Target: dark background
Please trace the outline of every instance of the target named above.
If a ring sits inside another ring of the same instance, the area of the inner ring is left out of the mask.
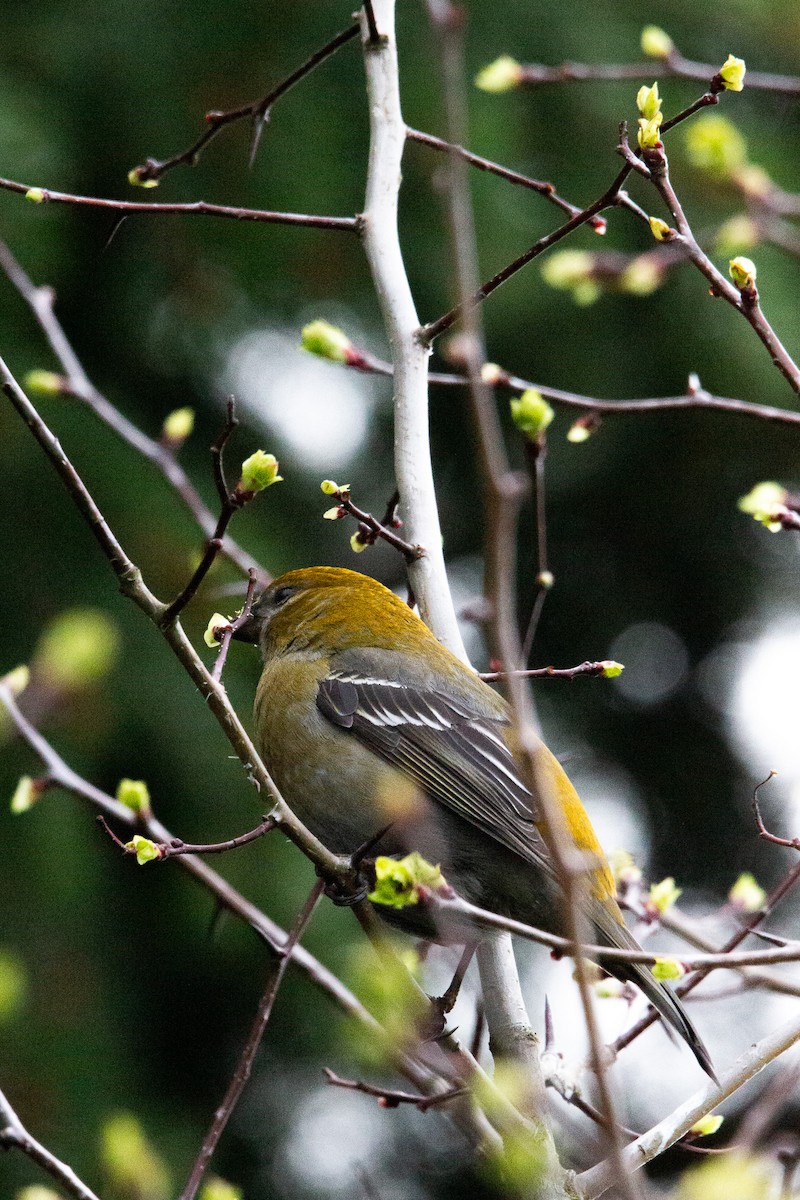
[[[764,477],[798,486],[798,431],[717,413],[617,417],[582,447],[564,438],[575,414],[560,410],[551,429],[547,473],[553,588],[532,655],[537,665],[617,656],[628,667],[620,682],[542,683],[536,693],[548,738],[581,782],[608,849],[632,842],[654,878],[675,874],[689,906],[719,904],[740,869],[774,881],[786,859],[758,844],[748,809],[753,782],[779,768],[767,812],[776,829],[797,834],[797,658],[795,535],[771,535],[736,511],[736,499]],[[387,353],[363,251],[349,234],[180,217],[129,218],[115,234],[113,215],[0,195],[0,232],[36,282],[54,286],[59,314],[93,381],[152,436],[174,407],[192,405],[198,425],[181,458],[209,502],[214,499],[207,449],[220,424],[225,393],[241,381],[243,338],[273,349],[249,371],[234,464],[260,445],[278,455],[285,480],[239,518],[234,534],[273,572],[317,562],[356,566],[399,586],[401,565],[387,549],[352,557],[347,526],[322,521],[321,477],[351,481],[357,502],[379,511],[393,487],[391,387],[293,357],[302,324],[318,315],[338,322],[376,353]],[[226,1080],[264,978],[264,957],[252,934],[229,918],[213,929],[211,900],[175,868],[140,869],[117,854],[76,800],[55,792],[25,816],[0,815],[0,1084],[38,1135],[98,1187],[101,1128],[114,1111],[134,1112],[180,1182]],[[350,5],[138,3],[48,2],[10,8],[0,48],[0,172],[28,184],[100,196],[206,201],[346,215],[362,206],[367,128],[362,65],[354,42],[276,107],[252,170],[247,167],[248,129],[226,130],[193,169],[178,168],[151,194],[127,186],[130,167],[189,145],[207,109],[233,107],[260,95],[350,20]],[[209,841],[247,830],[260,812],[218,729],[153,629],[117,594],[110,571],[27,431],[9,407],[0,410],[1,671],[35,658],[42,633],[67,609],[100,609],[118,630],[118,653],[99,682],[44,704],[43,726],[72,766],[112,793],[120,776],[147,779],[159,817],[184,839]],[[329,1003],[291,972],[277,1006],[249,1098],[220,1151],[218,1167],[253,1198],[357,1192],[360,1154],[384,1196],[448,1194],[459,1146],[441,1118],[380,1113],[366,1098],[320,1091],[321,1065],[359,1073],[341,1021]],[[605,294],[588,308],[547,287],[534,263],[484,306],[489,357],[522,376],[602,398],[681,394],[692,370],[712,392],[790,408],[796,400],[750,328],[688,266],[672,272],[652,297]],[[613,179],[618,120],[635,120],[635,83],[581,83],[493,97],[470,89],[471,147],[588,203]],[[202,541],[163,480],[74,401],[55,397],[40,404],[119,536],[159,596],[177,592]],[[635,3],[507,3],[467,6],[469,75],[501,52],[532,61],[634,61],[646,13]],[[687,56],[719,65],[731,50],[756,70],[796,70],[800,17],[796,4],[741,2],[712,9],[666,0],[657,16]],[[463,604],[479,590],[482,519],[467,402],[460,390],[433,389],[430,419],[446,547]],[[437,317],[453,300],[448,239],[432,151],[408,145],[402,201],[403,246],[421,319]],[[538,196],[478,174],[472,180],[483,275],[491,273],[560,221]],[[745,90],[721,106],[746,135],[751,156],[789,190],[799,187],[797,101]],[[225,857],[223,872],[279,921],[290,922],[311,881],[309,864],[276,839]],[[400,4],[403,111],[410,125],[444,134],[437,59],[423,5]],[[736,194],[690,166],[679,129],[668,143],[675,185],[698,232],[742,209]],[[766,245],[755,250],[764,309],[792,354],[800,350],[794,260]],[[20,297],[0,279],[0,350],[16,374],[56,366]],[[306,944],[353,981],[353,919],[327,905],[315,919]],[[605,241],[582,229],[569,246],[642,252],[653,246],[646,229],[625,213],[611,212]],[[284,434],[293,378],[314,420],[337,433],[331,454]],[[0,797],[39,766],[0,723]],[[212,611],[237,606],[217,590],[236,576],[221,565],[185,620],[196,643]],[[234,647],[226,682],[240,711],[248,714],[258,671],[254,653]],[[529,611],[536,571],[532,516],[524,516],[520,549],[520,609]],[[12,1154],[0,1160],[0,1196],[38,1178],[35,1167]],[[700,94],[697,84],[663,81],[667,117]],[[351,410],[368,414],[366,435],[351,455],[340,448]],[[411,1128],[423,1172],[411,1171],[402,1140]],[[666,217],[640,180],[630,190],[648,210]],[[296,369],[283,393],[270,392],[271,373]],[[321,1165],[302,1146],[329,1147]],[[509,425],[511,454],[523,459]]]

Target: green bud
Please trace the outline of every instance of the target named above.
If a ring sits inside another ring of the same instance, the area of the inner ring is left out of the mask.
[[[62,1200],[62,1196],[48,1187],[40,1185],[31,1185],[23,1188],[16,1193],[16,1200]]]
[[[48,198],[45,190],[39,187],[34,187],[27,190],[24,198],[33,203],[40,204],[44,202]]]
[[[152,178],[144,178],[142,175],[142,168],[136,167],[128,171],[127,178],[128,182],[133,186],[149,189],[156,188],[159,184],[159,180]]]
[[[647,296],[656,291],[663,281],[663,267],[652,257],[645,254],[634,257],[626,267],[619,277],[618,284],[620,290],[626,293],[639,296]]]
[[[169,1200],[172,1195],[172,1183],[168,1169],[148,1140],[141,1124],[133,1114],[123,1112],[110,1117],[104,1124],[101,1135],[101,1166],[107,1178],[109,1193],[135,1197],[139,1200]]]
[[[362,553],[367,547],[368,543],[363,540],[360,533],[357,531],[350,537],[350,544],[351,548],[354,553]]]
[[[651,969],[653,976],[660,981],[673,981],[679,979],[686,973],[684,967],[677,959],[669,957],[658,957]]]
[[[345,491],[349,491],[350,484],[343,487],[341,487],[333,480],[327,479],[321,482],[320,487],[324,495],[335,495]]]
[[[687,128],[686,145],[690,160],[694,166],[720,178],[728,178],[746,165],[747,147],[745,139],[730,120],[718,113],[708,113],[700,117]]]
[[[632,854],[623,848],[618,848],[611,853],[609,861],[613,875],[617,884],[629,885],[640,882],[642,875],[641,869],[636,864]]]
[[[21,960],[11,951],[0,947],[0,1026],[8,1022],[18,1015],[24,1004],[27,992],[27,973]]]
[[[421,887],[436,891],[440,890],[447,885],[439,866],[430,864],[416,851],[399,860],[379,855],[375,863],[376,881],[374,890],[369,895],[370,901],[396,908],[401,908],[419,903],[419,891]]]
[[[737,503],[738,509],[745,514],[753,516],[755,520],[762,523],[779,509],[785,506],[788,496],[788,490],[774,481],[757,483],[749,493],[739,499]]]
[[[689,1133],[699,1137],[703,1137],[712,1135],[717,1132],[723,1123],[724,1119],[723,1115],[710,1113],[699,1119],[690,1129]]]
[[[665,877],[662,881],[650,884],[649,897],[650,904],[662,914],[667,912],[676,902],[683,890],[676,887],[674,877]]]
[[[38,800],[45,789],[41,780],[23,775],[20,779],[12,796],[9,807],[12,814],[20,814],[31,809]]]
[[[660,128],[662,120],[662,115],[659,111],[655,117],[649,119],[645,118],[639,118],[638,122],[638,131],[637,136],[638,144],[641,149],[652,149],[657,147],[660,142]]]
[[[35,674],[42,676],[50,686],[65,688],[81,688],[95,683],[111,670],[118,656],[119,638],[116,626],[103,611],[92,609],[73,609],[62,614],[55,619],[39,641],[34,658]]]
[[[493,386],[502,381],[506,376],[506,372],[496,363],[487,362],[482,365],[480,374],[482,382],[488,385]]]
[[[199,1200],[244,1200],[244,1194],[241,1189],[216,1176],[211,1176],[204,1183],[199,1193]]]
[[[567,250],[554,252],[544,259],[541,270],[542,277],[549,286],[563,290],[570,290],[591,278],[594,267],[594,257],[589,251]]]
[[[168,442],[181,443],[189,437],[193,431],[195,422],[195,413],[191,407],[182,407],[168,414],[162,426],[162,435]]]
[[[752,260],[743,256],[737,256],[729,261],[729,274],[738,289],[753,288],[756,280],[757,270]]]
[[[498,58],[480,70],[475,78],[475,86],[484,92],[499,94],[513,89],[519,86],[523,78],[523,71],[521,65],[512,56],[504,55]]]
[[[521,432],[530,440],[534,440],[547,429],[554,417],[554,411],[535,388],[526,389],[519,397],[510,399],[510,408],[512,419],[517,429]]]
[[[241,474],[237,489],[240,493],[251,494],[256,494],[278,482],[282,481],[283,477],[278,474],[279,464],[274,454],[258,450],[242,463]]]
[[[659,218],[651,216],[648,220],[651,231],[655,239],[660,242],[669,241],[674,235],[674,231],[666,222]]]
[[[640,42],[643,53],[649,57],[659,59],[667,59],[674,49],[673,39],[660,27],[653,25],[647,25],[642,32]]]
[[[30,669],[25,665],[21,665],[8,673],[0,679],[0,683],[7,688],[13,697],[17,697],[24,692],[30,681]]]
[[[151,840],[140,835],[135,835],[133,839],[125,844],[125,849],[136,854],[137,862],[141,866],[151,861],[159,859],[163,856],[162,850]]]
[[[619,676],[625,668],[623,664],[612,660],[603,660],[600,664],[602,668],[602,677],[607,678],[614,678]]]
[[[24,390],[30,394],[39,395],[63,395],[68,389],[68,382],[64,376],[47,370],[35,369],[26,373],[22,381]]]
[[[536,582],[538,586],[545,590],[550,590],[554,586],[555,578],[552,572],[548,570],[538,572],[536,578]]]
[[[345,512],[339,504],[326,510],[323,514],[323,519],[330,520],[337,520],[344,516]]]
[[[149,790],[146,783],[141,780],[122,778],[117,786],[116,793],[116,799],[134,812],[143,816],[149,815],[151,810]]]
[[[744,60],[729,54],[727,60],[720,70],[719,74],[724,83],[725,89],[740,92],[743,90],[746,67]]]
[[[750,217],[744,214],[738,214],[723,223],[717,232],[715,242],[717,252],[728,257],[737,253],[742,250],[752,249],[758,245],[760,240],[760,234],[756,222]]]
[[[649,121],[657,119],[662,121],[661,100],[658,90],[658,83],[654,82],[652,86],[648,87],[644,84],[637,93],[637,108],[642,117]]]
[[[729,902],[736,908],[743,912],[750,913],[757,912],[762,906],[766,898],[766,892],[757,882],[754,876],[748,872],[741,873],[728,893]]]
[[[352,342],[342,330],[325,320],[316,320],[303,327],[301,335],[301,344],[302,348],[313,354],[330,361],[344,363],[350,360],[353,348]]]
[[[210,648],[217,648],[220,644],[220,639],[225,630],[231,626],[231,619],[217,612],[215,612],[210,619],[203,635],[203,639],[206,645]]]

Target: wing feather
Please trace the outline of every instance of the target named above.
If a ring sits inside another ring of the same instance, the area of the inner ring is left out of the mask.
[[[536,825],[533,797],[520,776],[503,733],[509,722],[501,716],[488,716],[462,700],[455,700],[440,692],[356,674],[334,671],[320,682],[316,705],[327,719],[349,732],[362,744],[415,781],[427,794],[524,858],[552,874],[545,845]]]

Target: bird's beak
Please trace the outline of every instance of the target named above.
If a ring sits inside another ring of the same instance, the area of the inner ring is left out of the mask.
[[[258,645],[261,626],[261,622],[255,614],[251,612],[246,621],[235,630],[232,636],[234,640],[254,645]]]

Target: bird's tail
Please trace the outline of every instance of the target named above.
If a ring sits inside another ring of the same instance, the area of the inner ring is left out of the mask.
[[[631,981],[637,986],[660,1015],[680,1036],[687,1044],[702,1068],[714,1082],[718,1082],[709,1054],[680,1001],[668,984],[656,979],[647,965],[638,963],[607,964],[609,970],[619,978]],[[619,924],[612,913],[599,905],[593,906],[592,919],[598,933],[600,942],[619,949],[632,950],[641,948],[624,924]]]

